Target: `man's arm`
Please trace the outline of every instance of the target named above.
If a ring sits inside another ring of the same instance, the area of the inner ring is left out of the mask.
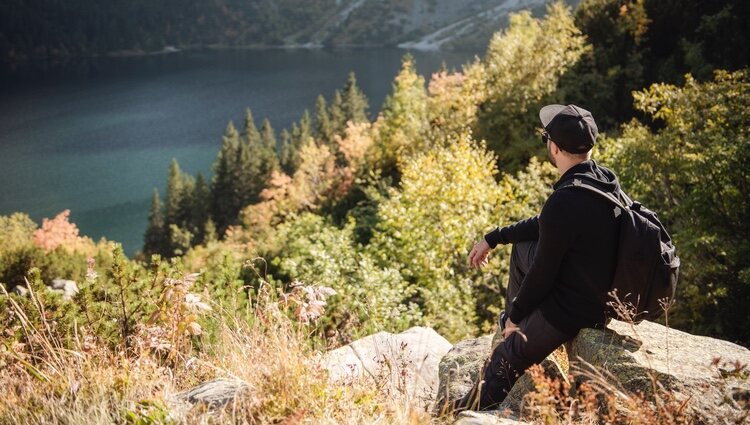
[[[510,320],[516,324],[533,311],[549,293],[555,282],[561,262],[568,249],[573,236],[573,223],[567,219],[561,200],[567,194],[555,193],[548,200],[543,208],[538,220],[539,226],[539,237],[534,261],[522,283],[517,296],[512,302],[510,306],[506,306]]]
[[[505,244],[536,240],[539,238],[539,215],[523,220],[502,228],[499,227],[488,233],[484,237],[490,247],[494,249],[499,244]]]

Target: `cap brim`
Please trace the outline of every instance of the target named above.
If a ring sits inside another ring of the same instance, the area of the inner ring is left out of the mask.
[[[539,116],[542,123],[543,127],[547,127],[547,126],[557,114],[561,112],[566,106],[557,104],[553,104],[542,107],[539,113]]]

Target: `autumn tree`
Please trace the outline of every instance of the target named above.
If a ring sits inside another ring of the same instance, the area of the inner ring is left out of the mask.
[[[586,51],[585,38],[576,27],[570,9],[559,1],[548,6],[546,17],[539,19],[535,18],[527,11],[511,14],[508,28],[493,35],[482,63],[483,71],[476,74],[483,80],[479,85],[483,98],[479,105],[476,132],[478,138],[486,140],[489,148],[498,154],[501,168],[513,170],[523,168],[529,158],[540,151],[537,130],[539,126],[537,112],[545,104],[558,100],[553,95],[557,89],[560,78]]]
[[[358,86],[354,72],[350,72],[348,76],[347,81],[343,89],[343,96],[344,124],[349,121],[356,123],[368,121],[369,120],[368,115],[369,104],[365,95]]]
[[[416,155],[404,165],[400,188],[392,188],[379,207],[376,228],[368,249],[382,264],[396,267],[405,279],[416,287],[418,292],[414,300],[420,307],[427,325],[436,327],[441,334],[453,339],[459,339],[472,332],[493,314],[497,313],[501,304],[501,287],[505,285],[507,262],[501,268],[500,261],[507,261],[507,252],[500,249],[493,257],[493,263],[485,274],[470,269],[466,262],[466,256],[475,240],[495,226],[509,223],[512,219],[519,219],[539,206],[548,190],[549,178],[544,177],[549,171],[540,170],[537,162],[531,163],[539,181],[515,179],[506,175],[498,184],[495,177],[497,172],[494,155],[465,134],[445,146],[441,145]]]
[[[386,174],[394,175],[396,164],[399,159],[405,159],[414,153],[428,148],[428,142],[424,137],[428,128],[427,101],[427,95],[424,78],[416,73],[414,60],[412,56],[408,54],[403,57],[401,68],[393,83],[392,91],[387,97],[384,103],[382,114],[377,123],[379,134],[377,144],[377,152],[381,166]]]

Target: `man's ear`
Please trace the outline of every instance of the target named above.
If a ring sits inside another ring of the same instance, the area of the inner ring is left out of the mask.
[[[549,141],[551,142],[551,151],[555,156],[559,155],[560,151],[560,149],[558,145],[553,141]]]

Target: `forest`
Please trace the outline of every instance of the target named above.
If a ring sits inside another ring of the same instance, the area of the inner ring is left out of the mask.
[[[127,400],[145,396],[134,382],[166,368],[174,373],[170,386],[193,381],[213,370],[202,363],[194,373],[185,359],[196,357],[229,368],[242,366],[224,351],[243,328],[254,345],[275,346],[305,359],[321,348],[338,346],[378,331],[401,331],[415,325],[430,326],[451,341],[491,331],[500,312],[508,274],[510,246],[496,248],[484,270],[471,269],[465,259],[473,243],[490,229],[538,214],[557,177],[539,141],[538,108],[549,103],[576,103],[593,112],[601,131],[593,159],[617,172],[624,191],[658,213],[676,243],[682,266],[676,301],[666,316],[669,326],[750,346],[747,306],[750,302],[750,137],[747,4],[741,1],[583,0],[575,10],[559,2],[551,4],[542,18],[525,11],[511,15],[508,28],[493,35],[484,55],[458,69],[439,69],[426,79],[415,71],[414,59],[406,53],[389,95],[379,110],[369,103],[352,73],[335,93],[322,94],[291,128],[278,131],[247,109],[243,123],[228,123],[221,137],[211,176],[189,175],[174,161],[166,173],[167,193],[154,192],[142,253],[129,260],[114,241],[95,242],[80,234],[65,212],[38,225],[21,212],[0,218],[0,280],[8,291],[24,285],[44,299],[44,310],[34,308],[35,298],[0,296],[0,327],[15,355],[9,358],[23,366],[0,373],[0,382],[32,382],[44,389],[16,400],[21,416],[62,397],[43,361],[49,350],[32,328],[64,347],[84,352],[91,364],[118,359],[98,373],[122,388],[108,403],[133,418],[161,418],[162,402],[134,407]],[[272,421],[306,406],[318,417],[344,418],[354,410],[366,418],[378,411],[355,394],[341,393],[333,411],[303,385],[323,385],[310,374],[289,389],[279,383],[297,375],[257,353],[277,367],[259,380],[272,395],[282,387],[286,396],[251,405],[247,423]],[[44,283],[61,276],[79,282],[80,292],[69,302],[43,293]],[[21,316],[13,305],[26,306],[29,316]],[[74,370],[89,378],[87,365]],[[132,375],[120,376],[121,367],[131,368]],[[95,385],[87,391],[104,400]],[[278,331],[298,339],[278,339]],[[84,412],[76,400],[62,399]]]
[[[583,1],[573,16],[554,8],[541,22],[526,14],[514,15],[510,29],[493,37],[484,58],[457,71],[439,70],[426,83],[414,70],[413,61],[407,54],[389,96],[373,122],[366,98],[352,73],[339,91],[318,98],[313,113],[305,111],[299,121],[277,135],[266,118],[259,129],[249,108],[239,130],[229,121],[210,177],[185,175],[175,161],[169,169],[165,203],[155,191],[143,252],[146,259],[152,254],[171,257],[210,246],[210,241],[231,239],[248,244],[256,255],[270,261],[267,272],[281,281],[317,279],[328,264],[310,265],[319,250],[327,252],[342,242],[316,240],[326,228],[345,239],[347,248],[336,247],[334,259],[356,251],[352,264],[377,264],[382,272],[394,266],[403,280],[399,293],[413,295],[392,301],[394,306],[411,305],[428,317],[425,322],[435,326],[440,306],[429,319],[429,299],[455,299],[459,329],[437,328],[456,336],[489,326],[498,310],[507,264],[495,264],[495,276],[479,276],[462,264],[467,245],[492,227],[537,214],[554,179],[538,141],[536,112],[542,105],[555,102],[587,105],[606,133],[594,158],[616,171],[628,193],[661,213],[674,237],[686,264],[680,283],[680,303],[673,312],[672,324],[683,329],[750,344],[750,329],[737,321],[750,294],[742,277],[748,272],[743,253],[746,214],[747,148],[741,118],[746,80],[741,49],[716,48],[724,40],[726,28],[739,26],[738,4],[729,4],[710,15],[698,5],[686,8],[682,38],[672,37],[674,14],[663,3]],[[337,274],[342,288],[355,270],[342,270]],[[463,174],[485,181],[477,189]],[[434,162],[438,170],[432,178],[425,166]],[[449,190],[439,186],[442,179],[457,185]],[[461,223],[466,211],[478,214]],[[468,317],[476,328],[463,326]]]

